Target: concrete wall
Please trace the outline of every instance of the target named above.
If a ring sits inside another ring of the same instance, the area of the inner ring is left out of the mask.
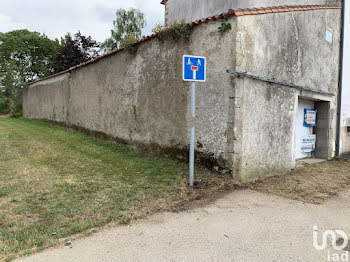
[[[68,123],[69,119],[70,87],[69,74],[66,74],[38,83],[29,88],[23,89],[23,113],[24,117],[42,119],[64,123]]]
[[[24,91],[24,99],[23,108],[25,118],[46,119],[84,128],[92,131],[101,132],[116,138],[132,143],[140,143],[150,148],[157,147],[180,154],[189,145],[189,136],[188,132],[190,124],[189,105],[190,82],[182,82],[182,55],[187,54],[194,54],[208,57],[207,74],[208,82],[197,84],[197,129],[198,151],[203,153],[203,159],[207,160],[209,165],[218,165],[214,161],[220,161],[220,165],[227,165],[230,160],[227,145],[229,124],[233,122],[229,118],[229,93],[232,88],[231,80],[226,70],[235,65],[235,55],[232,46],[235,41],[235,28],[228,34],[222,35],[218,31],[219,22],[202,25],[195,28],[190,40],[181,40],[177,42],[173,40],[160,41],[156,39],[141,44],[135,53],[124,51],[106,58],[96,63],[73,71],[69,74],[34,84]]]
[[[247,8],[252,8],[265,7],[287,5],[307,5],[320,4],[318,5],[327,4],[339,4],[341,0],[214,0],[168,0],[166,4],[166,12],[165,16],[166,24],[169,24],[175,21],[179,21],[184,20],[189,22],[226,12],[230,9]]]
[[[350,134],[347,127],[350,126],[350,76],[349,72],[350,68],[350,3],[346,1],[345,6],[345,33],[344,50],[343,73],[343,80],[342,109],[341,136],[341,141],[340,145],[341,149],[341,153],[350,153]]]
[[[349,122],[348,126],[342,126],[340,132],[341,132],[340,139],[341,143],[340,141],[341,147],[340,152],[342,155],[347,154],[347,156],[350,152],[350,133],[349,128],[350,124]]]
[[[262,16],[239,17],[237,23],[237,71],[244,72],[255,75],[327,92],[337,94],[338,81],[340,26],[340,10],[308,12],[295,12]],[[310,92],[303,92],[293,89],[250,79],[237,79],[235,85],[241,95],[236,98],[237,114],[235,118],[236,136],[239,142],[235,150],[235,168],[240,171],[236,173],[236,180],[244,182],[260,176],[280,174],[295,166],[295,121],[298,104],[298,97],[313,100],[329,101],[331,106],[329,113],[329,125],[324,129],[329,135],[326,140],[319,144],[321,153],[328,158],[334,155],[335,151],[336,101],[336,97],[321,96]],[[333,32],[333,44],[326,41],[326,29]],[[320,132],[320,138],[324,136]]]
[[[207,82],[197,84],[197,150],[205,164],[212,167],[219,166],[233,171],[234,179],[237,183],[246,182],[264,176],[280,174],[295,166],[294,155],[296,113],[299,97],[313,100],[329,102],[329,110],[325,109],[324,116],[330,115],[320,131],[324,132],[320,153],[327,157],[335,154],[336,96],[330,97],[244,78],[235,78],[225,72],[230,69],[287,82],[337,95],[338,77],[340,10],[318,10],[305,12],[292,12],[230,18],[228,22],[232,24],[232,30],[222,33],[218,32],[221,20],[196,26],[190,40],[170,40],[160,41],[156,39],[141,44],[135,52],[123,51],[67,74],[34,84],[24,91],[23,100],[24,117],[51,120],[103,133],[130,143],[145,145],[150,149],[161,148],[168,152],[187,155],[190,121],[190,84],[182,81],[182,55],[187,54],[204,56],[208,58]],[[326,42],[326,30],[333,31],[333,43]]]

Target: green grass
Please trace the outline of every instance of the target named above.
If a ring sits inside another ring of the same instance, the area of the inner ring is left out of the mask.
[[[126,224],[135,219],[157,211],[167,209],[171,206],[186,200],[192,191],[186,188],[186,166],[176,161],[148,156],[127,151],[108,142],[96,139],[75,131],[42,122],[23,119],[0,118],[0,261],[7,260],[19,255],[27,255],[62,242],[66,237],[114,222],[121,224]]]

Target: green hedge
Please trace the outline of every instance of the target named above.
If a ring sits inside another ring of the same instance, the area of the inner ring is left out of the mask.
[[[1,98],[0,99],[0,114],[4,114],[8,113],[8,109],[7,104],[5,99]]]
[[[11,113],[11,117],[21,117],[22,115],[22,105],[20,103],[16,103],[14,108],[12,112]]]

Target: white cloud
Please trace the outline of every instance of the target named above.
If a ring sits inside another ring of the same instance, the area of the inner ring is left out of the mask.
[[[131,7],[137,8],[146,14],[147,25],[144,31],[145,36],[150,34],[153,27],[158,23],[163,23],[164,17],[164,7],[160,4],[160,0],[131,0],[127,1],[123,0],[62,0],[58,1],[40,0],[14,0],[10,1],[4,0],[0,0],[0,31],[4,32],[16,29],[25,28],[43,33],[52,38],[58,38],[64,35],[68,32],[74,33],[80,30],[83,34],[90,35],[96,40],[101,42],[110,36],[110,31],[112,28],[112,23],[115,17],[115,13],[118,8],[123,8],[127,9]]]
[[[25,26],[24,24],[16,22],[11,19],[11,17],[4,15],[0,13],[0,32],[5,32],[18,29],[24,28]]]

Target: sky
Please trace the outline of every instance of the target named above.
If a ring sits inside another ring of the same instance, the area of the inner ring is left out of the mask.
[[[164,6],[160,4],[160,0],[58,0],[0,0],[0,32],[6,32],[18,29],[26,29],[43,33],[52,39],[64,36],[67,32],[74,33],[80,30],[82,34],[91,36],[95,40],[102,42],[110,36],[110,31],[112,28],[116,10],[119,8],[127,9],[132,7],[140,9],[146,15],[147,25],[144,31],[144,35],[149,35],[156,24],[164,24]]]
[[[350,120],[350,76],[349,72],[350,66],[350,5],[346,4],[345,13],[345,29],[344,50],[344,58],[343,85],[343,91],[342,112],[342,124],[343,126],[347,126],[347,122],[346,122],[349,117]]]

